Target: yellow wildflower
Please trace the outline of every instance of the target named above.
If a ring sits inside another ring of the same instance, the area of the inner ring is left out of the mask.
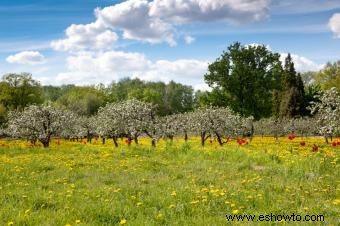
[[[239,210],[236,209],[231,212],[234,214],[239,214]]]
[[[125,219],[121,219],[119,224],[122,225],[126,224],[127,222],[127,220]]]

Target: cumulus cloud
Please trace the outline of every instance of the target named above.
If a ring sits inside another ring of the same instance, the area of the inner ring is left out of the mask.
[[[261,20],[267,17],[270,0],[155,0],[151,1],[145,0],[128,0],[123,2],[99,9],[95,10],[96,20],[92,23],[88,24],[72,25],[66,29],[66,38],[53,41],[50,45],[56,50],[65,51],[89,49],[102,49],[112,45],[117,41],[118,37],[116,32],[121,31],[124,39],[136,40],[149,43],[167,43],[171,46],[175,46],[178,34],[176,28],[186,23],[205,22],[224,21],[234,23],[247,23]],[[184,40],[190,43],[194,40],[188,36]]]
[[[174,29],[171,24],[166,22],[158,17],[154,17],[149,14],[150,6],[153,3],[146,0],[129,0],[122,3],[96,10],[96,15],[99,21],[103,22],[107,27],[114,29],[118,29],[123,31],[123,38],[143,41],[151,43],[157,43],[166,42],[173,46],[173,45],[177,45],[174,38]]]
[[[118,35],[114,32],[105,28],[98,20],[96,22],[88,24],[82,25],[84,24],[78,24],[80,25],[73,24],[67,28],[65,32],[67,38],[63,39],[57,40],[51,42],[51,47],[56,50],[61,51],[78,51],[86,49],[106,49],[112,47],[118,39]]]
[[[328,24],[330,29],[335,35],[335,37],[340,38],[340,13],[335,13],[330,19]]]
[[[296,54],[291,54],[291,56],[293,60],[295,68],[298,72],[317,71],[323,68],[324,65],[322,64],[318,64],[307,58]],[[285,53],[281,53],[280,60],[284,64],[286,56],[289,54]]]
[[[45,58],[42,54],[37,51],[23,51],[13,55],[11,55],[6,58],[6,60],[8,63],[25,64],[32,65],[41,64],[45,63]]]
[[[92,84],[95,83],[109,83],[113,80],[118,80],[124,77],[133,77],[151,81],[159,81],[168,82],[172,80],[190,85],[194,85],[203,82],[202,79],[207,70],[208,62],[190,59],[181,59],[173,61],[164,60],[152,61],[148,60],[143,54],[131,52],[111,51],[96,54],[88,52],[84,52],[67,58],[67,65],[68,71],[59,74],[56,79],[58,83]]]

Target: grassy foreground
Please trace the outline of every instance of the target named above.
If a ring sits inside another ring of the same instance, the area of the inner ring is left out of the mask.
[[[215,141],[201,149],[198,139],[191,139],[187,144],[180,140],[174,140],[173,144],[163,141],[156,148],[150,148],[150,140],[142,140],[140,145],[128,147],[122,142],[119,148],[114,148],[112,143],[101,145],[98,140],[91,144],[63,141],[58,145],[54,139],[49,150],[38,147],[32,147],[24,141],[14,141],[0,140],[0,225],[139,225],[226,225],[230,224],[253,225],[255,222],[227,222],[226,214],[277,214],[324,215],[326,222],[315,222],[316,225],[336,225],[339,221],[339,156],[340,146],[323,145],[323,140],[318,138],[296,139],[292,141],[282,137],[277,143],[273,138],[255,138],[249,145],[238,145],[234,140],[220,148]],[[280,221],[278,225],[310,225],[312,222],[288,222]],[[315,143],[319,145],[319,151],[313,152],[311,146]],[[305,146],[299,145],[302,140],[306,142]]]

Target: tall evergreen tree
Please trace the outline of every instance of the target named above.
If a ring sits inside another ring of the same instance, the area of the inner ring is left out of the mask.
[[[301,75],[296,72],[293,61],[289,53],[285,60],[283,75],[280,94],[278,94],[279,103],[279,107],[278,116],[282,118],[283,117],[292,117],[301,116],[305,113],[304,94],[304,85],[302,80]]]

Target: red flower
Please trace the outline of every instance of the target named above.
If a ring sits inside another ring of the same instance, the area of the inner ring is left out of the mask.
[[[294,135],[291,135],[287,137],[289,138],[287,139],[292,140],[296,138]]]
[[[318,151],[319,147],[315,145],[313,145],[312,148],[313,151]]]
[[[209,140],[209,143],[212,144],[214,142],[211,140]]]
[[[126,144],[130,145],[131,144],[131,140],[127,139],[125,141]]]
[[[340,145],[340,141],[337,141],[337,145]]]
[[[246,140],[242,139],[238,139],[237,142],[239,145],[248,144],[248,142]]]
[[[332,143],[332,146],[336,146],[337,144],[336,140],[335,142],[334,140]]]
[[[300,144],[301,146],[305,146],[306,142],[305,141],[301,141]]]

